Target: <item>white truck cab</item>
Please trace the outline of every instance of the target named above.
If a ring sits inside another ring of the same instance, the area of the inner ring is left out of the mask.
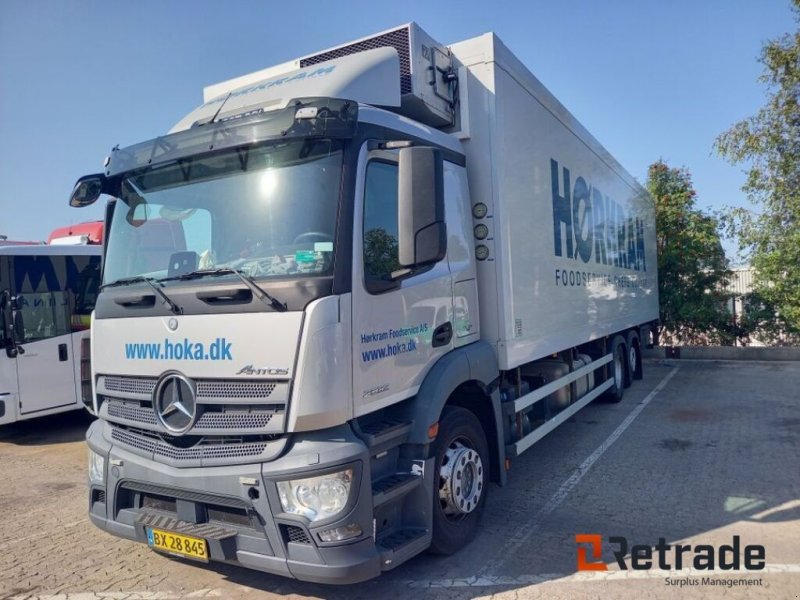
[[[221,561],[311,581],[343,584],[372,578],[426,549],[453,553],[476,535],[491,480],[503,485],[510,460],[601,394],[617,402],[641,370],[639,349],[658,312],[653,206],[644,191],[492,34],[445,47],[411,24],[206,88],[203,102],[164,136],[110,153],[105,172],[78,179],[70,204],[83,207],[108,194],[103,275],[91,333],[95,421],[87,435],[90,452],[89,516],[98,527],[164,552],[200,561]]]

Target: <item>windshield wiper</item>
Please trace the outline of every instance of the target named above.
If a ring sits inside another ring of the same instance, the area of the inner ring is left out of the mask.
[[[101,285],[98,289],[129,285],[136,283],[146,283],[160,296],[162,300],[174,314],[181,314],[183,311],[175,302],[171,300],[156,282],[154,278],[142,276],[132,276],[134,277],[123,278]]]
[[[288,310],[287,304],[280,301],[271,295],[262,288],[249,276],[239,269],[225,267],[214,269],[202,269],[171,277],[161,279],[158,281],[177,280],[187,280],[201,278],[207,276],[211,277],[232,274],[237,276],[251,291],[257,298],[275,310],[280,312],[284,312]]]

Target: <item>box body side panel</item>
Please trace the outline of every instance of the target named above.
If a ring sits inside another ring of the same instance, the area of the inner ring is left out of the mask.
[[[547,355],[658,318],[654,206],[647,193],[635,181],[493,35],[485,35],[468,44],[454,46],[454,54],[470,70],[470,120],[470,139],[464,142],[469,164],[473,167],[470,184],[476,201],[491,197],[490,258],[478,269],[482,318],[482,335],[496,343],[501,368],[509,369]]]

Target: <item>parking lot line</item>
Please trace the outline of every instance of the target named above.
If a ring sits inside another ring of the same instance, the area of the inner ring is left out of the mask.
[[[521,525],[496,559],[488,563],[480,572],[479,578],[489,577],[504,566],[508,560],[514,557],[521,546],[525,544],[538,529],[546,516],[555,511],[563,502],[591,468],[624,432],[645,408],[667,384],[678,371],[679,367],[675,366],[658,384],[629,414],[623,421],[603,442],[598,448],[581,463],[544,506]]]

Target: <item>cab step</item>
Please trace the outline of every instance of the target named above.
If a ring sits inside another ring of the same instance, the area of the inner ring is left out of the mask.
[[[432,539],[432,533],[429,529],[417,528],[407,528],[388,535],[378,540],[378,549],[381,561],[381,570],[386,571],[392,569],[429,547]]]
[[[410,492],[422,483],[422,476],[409,473],[396,473],[387,476],[375,482],[372,487],[373,499],[373,507],[376,508],[403,496]]]
[[[360,428],[360,436],[369,448],[372,456],[406,442],[409,436],[412,423],[409,421],[391,418],[386,418],[379,421],[362,425]]]

